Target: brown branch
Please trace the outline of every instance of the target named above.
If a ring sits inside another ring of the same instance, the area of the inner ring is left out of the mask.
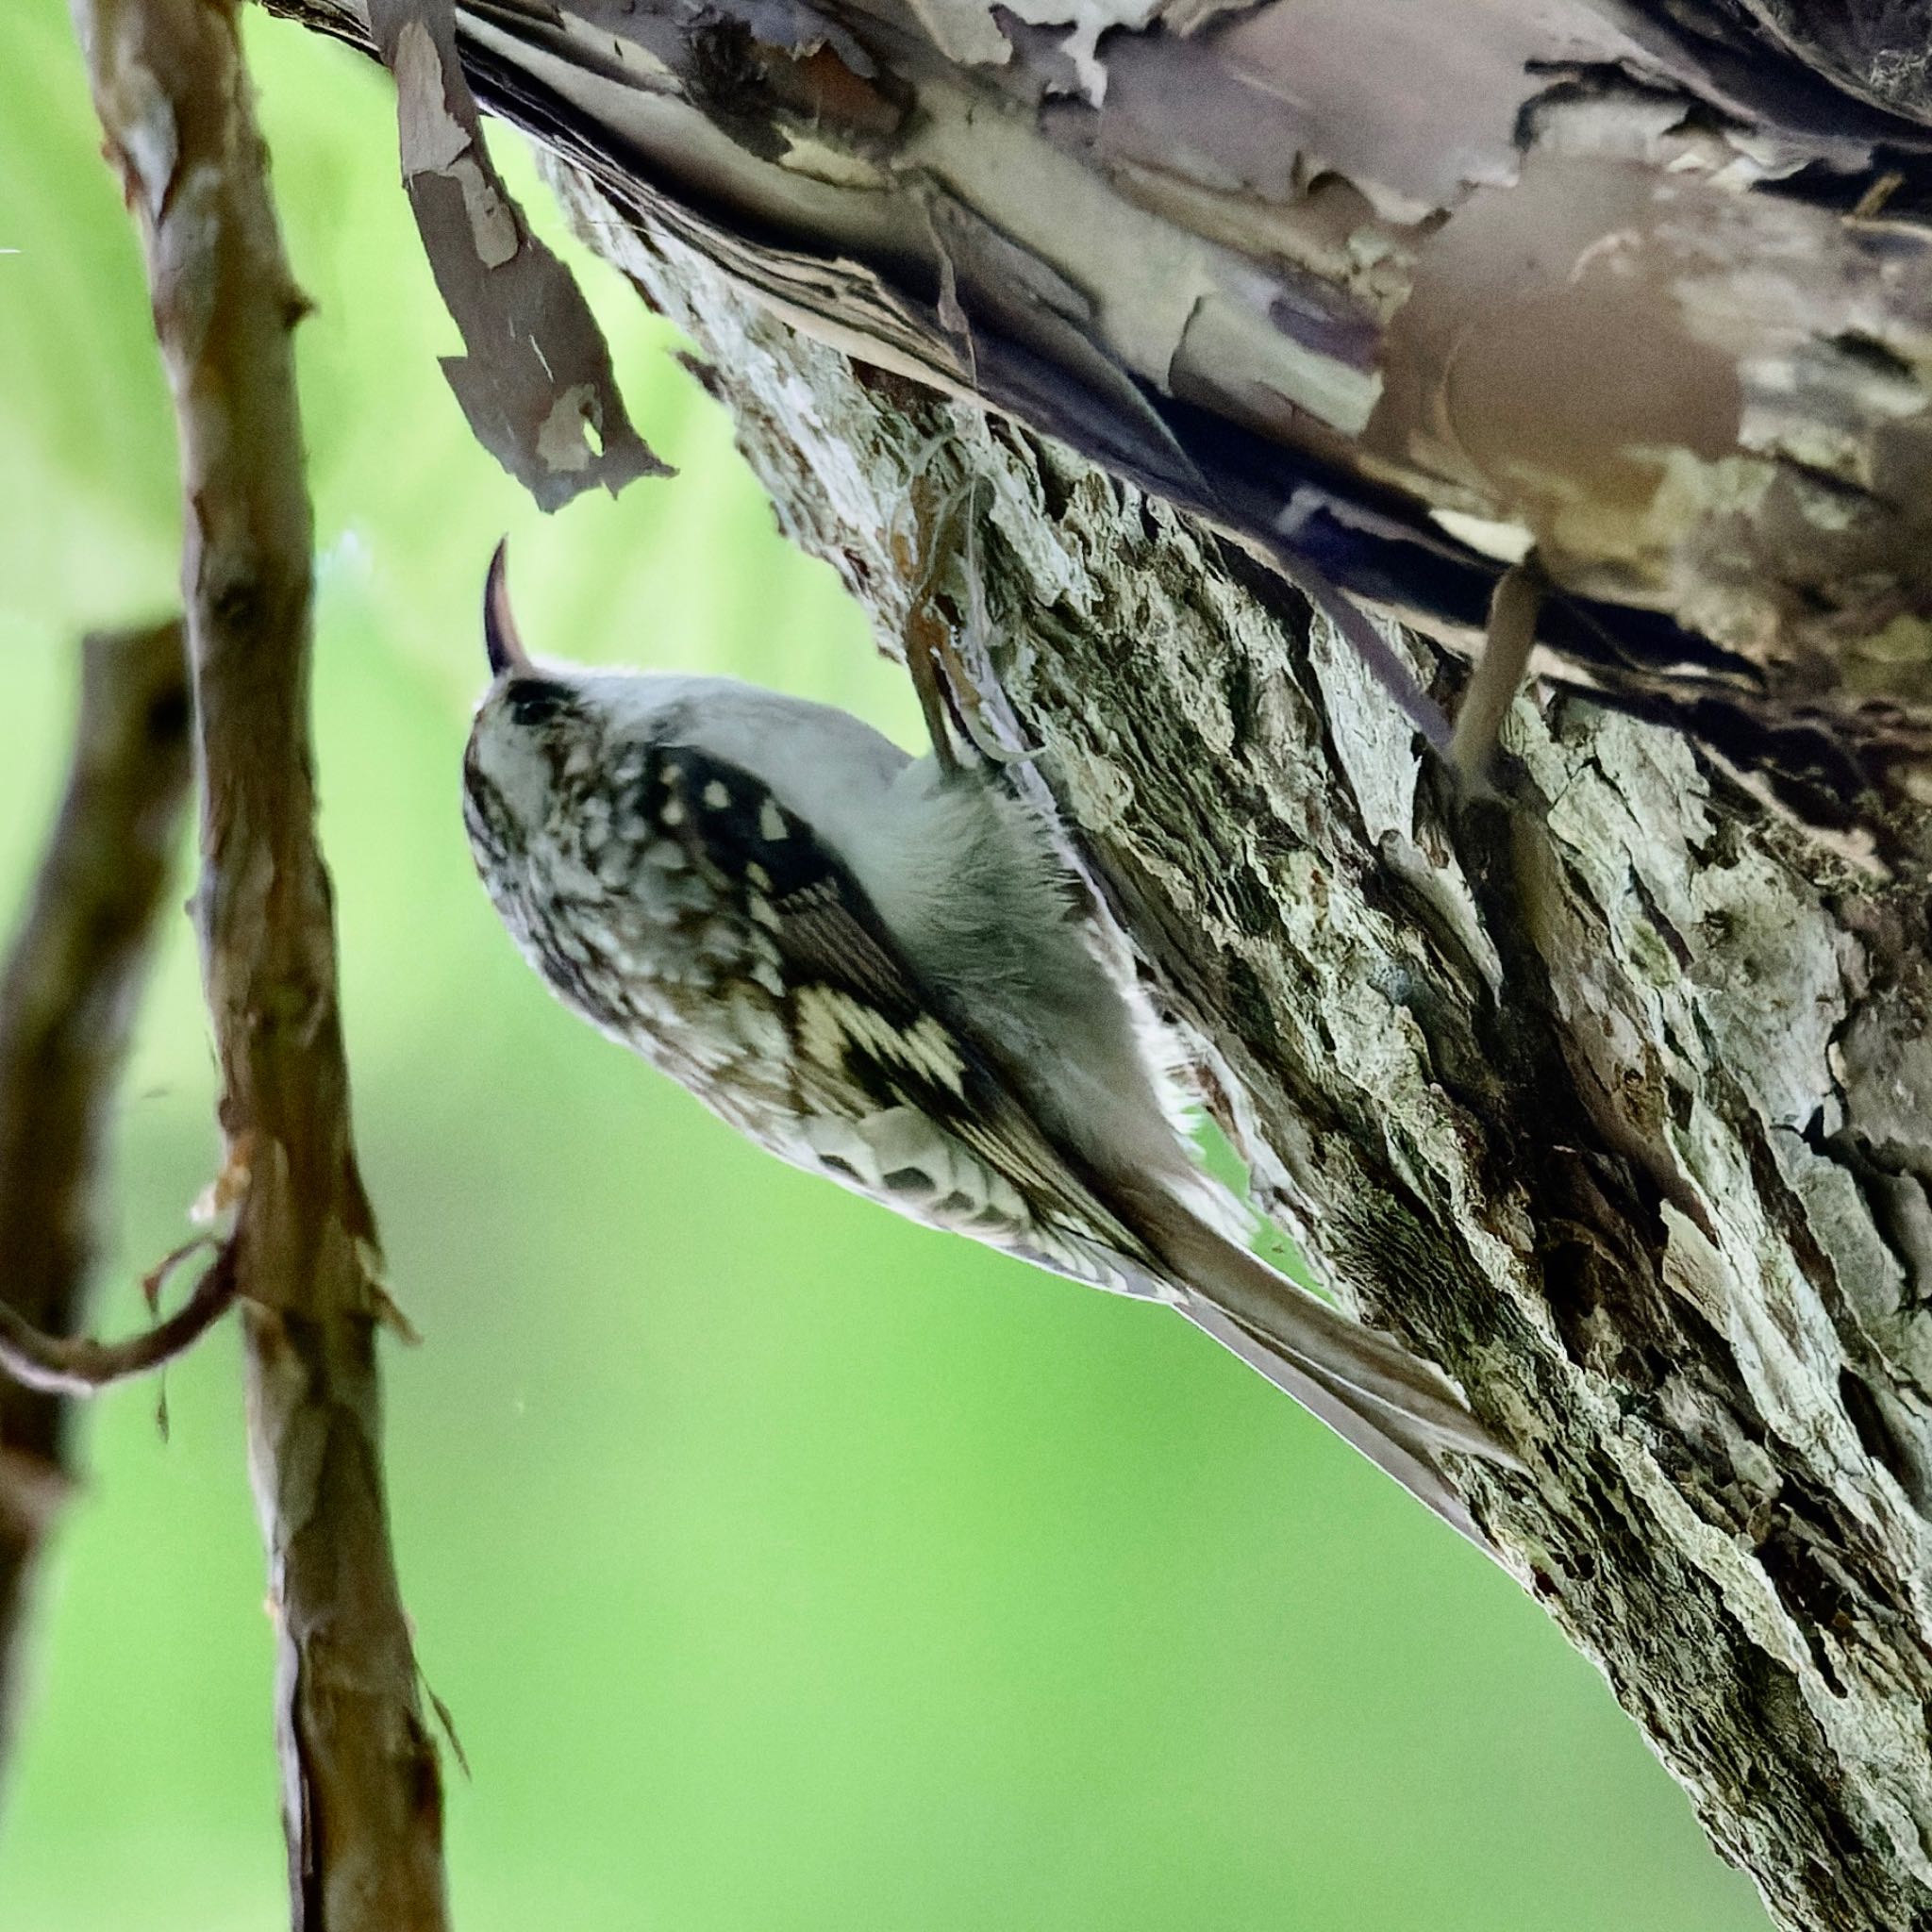
[[[58,1395],[88,1396],[162,1366],[184,1353],[233,1305],[239,1288],[232,1248],[225,1246],[183,1306],[172,1315],[121,1342],[105,1343],[84,1336],[53,1336],[35,1326],[4,1304],[0,1304],[0,1373],[28,1389]]]
[[[203,788],[202,877],[196,909],[224,1088],[220,1111],[239,1208],[232,1244],[245,1314],[250,1456],[279,1636],[277,1724],[293,1923],[303,1932],[408,1932],[446,1926],[440,1776],[391,1553],[380,1458],[375,1226],[355,1160],[339,1009],[331,891],[316,839],[308,718],[312,537],[290,337],[307,304],[291,279],[271,200],[230,0],[75,0],[96,108],[143,233],[156,326],[177,413],[187,536],[184,573]]]
[[[6,1320],[61,1334],[79,1323],[94,1259],[93,1225],[110,1105],[162,903],[189,780],[187,675],[179,623],[89,637],[83,645],[80,705],[74,755],[60,811],[0,989],[0,1292]],[[0,1758],[4,1758],[34,1561],[70,1486],[67,1406],[53,1393],[0,1383]]]

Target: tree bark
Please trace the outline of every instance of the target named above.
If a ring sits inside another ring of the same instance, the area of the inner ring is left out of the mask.
[[[1922,792],[1932,686],[1932,97],[1897,53],[1932,34],[1924,0],[1886,6],[1870,34],[1795,28],[1796,9],[1701,0],[1029,0],[1025,22],[992,0],[728,0],[696,10],[664,0],[495,0],[458,9],[462,50],[478,97],[595,175],[625,209],[695,247],[792,320],[883,367],[987,400],[1286,560],[1306,589],[1319,576],[1376,599],[1466,653],[1499,569],[1533,543],[1560,591],[1543,629],[1568,677],[1744,756],[1811,816],[1856,817],[1861,791]],[[272,0],[275,6],[367,44],[362,0]],[[1874,84],[1840,85],[1856,52]]]
[[[1783,8],[1173,4],[1025,24],[968,0],[812,8],[800,0],[727,0],[707,10],[517,1],[465,12],[463,46],[479,96],[553,148],[558,184],[583,234],[693,338],[791,535],[833,564],[891,646],[909,612],[917,508],[976,475],[974,555],[945,584],[992,702],[1004,701],[1107,899],[1119,912],[1272,1209],[1346,1300],[1445,1364],[1529,1467],[1526,1478],[1471,1472],[1471,1501],[1521,1577],[1591,1657],[1782,1925],[1845,1930],[1932,1924],[1932,1614],[1925,1576],[1932,1485],[1932,982],[1925,818],[1932,331],[1924,98],[1904,83],[1838,90],[1847,42],[1805,46]],[[1535,691],[1510,712],[1496,800],[1462,798],[1329,610],[1331,582],[1410,621],[1385,635],[1424,692],[1450,695],[1501,563],[1532,542],[1556,581]],[[305,18],[358,37],[351,0],[285,0]]]
[[[317,839],[309,717],[313,542],[291,337],[307,308],[283,253],[232,0],[74,0],[96,110],[143,242],[158,341],[175,408],[184,510],[183,591],[192,672],[202,868],[194,908],[222,1085],[224,1163],[209,1206],[233,1223],[223,1255],[242,1305],[251,1474],[267,1552],[277,1647],[275,1717],[294,1932],[444,1932],[441,1777],[391,1547],[382,1461],[377,1331],[395,1313],[381,1284],[377,1228],[356,1158],[340,1010],[332,888]]]
[[[1795,1927],[1910,1926],[1932,1913],[1926,1507],[1932,1090],[1923,878],[1862,868],[1773,808],[1691,740],[1565,695],[1515,707],[1507,807],[1457,808],[1384,692],[1328,625],[1237,551],[1050,444],[878,380],[754,310],[703,264],[663,241],[620,251],[644,290],[699,340],[791,533],[834,564],[896,636],[909,593],[905,506],[923,467],[993,479],[979,566],[995,622],[991,662],[1044,777],[1179,1019],[1202,1041],[1212,1096],[1257,1175],[1258,1195],[1349,1301],[1446,1364],[1533,1471],[1522,1484],[1474,1474],[1474,1504],[1524,1579],[1593,1658],[1691,1795],[1719,1850],[1757,1878],[1776,1918]],[[564,180],[579,218],[607,225],[610,206]]]
[[[142,629],[97,634],[85,639],[75,743],[65,795],[0,991],[0,1303],[38,1330],[66,1337],[84,1322],[94,1266],[106,1143],[119,1079],[175,855],[189,788],[189,691],[182,625],[173,622]],[[0,1772],[9,1757],[33,1583],[42,1548],[73,1484],[70,1405],[59,1395],[0,1377]]]

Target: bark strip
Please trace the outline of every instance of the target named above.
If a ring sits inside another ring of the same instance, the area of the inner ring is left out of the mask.
[[[441,1849],[441,1785],[391,1557],[382,1475],[375,1337],[386,1303],[378,1282],[375,1224],[355,1160],[339,1008],[331,890],[316,838],[308,715],[312,538],[291,336],[306,307],[284,258],[230,0],[74,0],[108,152],[143,232],[157,331],[177,414],[186,531],[184,571],[202,788],[202,877],[195,908],[222,1077],[225,1162],[218,1192],[237,1208],[231,1243],[245,1316],[250,1454],[278,1632],[277,1720],[293,1922],[299,1932],[439,1932],[447,1923]]]
[[[458,57],[452,0],[370,0],[372,31],[395,84],[404,184],[440,291],[464,339],[466,352],[441,364],[476,439],[549,511],[600,483],[613,494],[638,477],[670,473],[641,440],[625,409],[604,337],[570,271],[534,234],[490,158],[476,106]]]
[[[42,1332],[66,1336],[83,1321],[94,1263],[105,1151],[115,1090],[152,953],[158,913],[165,899],[190,775],[188,683],[181,625],[172,623],[86,639],[77,730],[63,802],[0,988],[0,1312]],[[0,1764],[8,1755],[37,1561],[74,1482],[70,1409],[57,1395],[0,1380]]]

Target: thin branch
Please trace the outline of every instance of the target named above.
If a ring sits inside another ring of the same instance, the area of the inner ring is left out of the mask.
[[[251,1463],[279,1639],[277,1725],[292,1915],[298,1932],[440,1932],[446,1926],[440,1774],[391,1552],[380,1454],[375,1226],[355,1160],[339,1008],[331,889],[316,840],[308,709],[312,541],[291,336],[306,307],[282,253],[230,0],[74,0],[108,147],[143,231],[156,326],[177,415],[187,537],[184,574],[203,789],[203,877],[195,908],[224,1089],[225,1177],[240,1194],[232,1245],[244,1310]]]
[[[63,802],[0,989],[0,1311],[8,1322],[62,1334],[80,1323],[94,1260],[93,1229],[111,1102],[144,979],[189,785],[188,688],[181,626],[175,623],[89,637],[83,644],[79,723]],[[0,1760],[5,1757],[34,1562],[70,1487],[67,1406],[48,1391],[0,1383]]]
[[[0,1372],[26,1388],[52,1394],[88,1396],[162,1366],[183,1354],[235,1303],[238,1285],[232,1247],[225,1246],[179,1310],[150,1327],[121,1341],[108,1344],[84,1336],[56,1337],[40,1330],[4,1304],[0,1304]]]

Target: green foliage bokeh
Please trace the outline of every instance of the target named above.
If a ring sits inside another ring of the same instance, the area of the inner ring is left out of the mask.
[[[826,571],[787,550],[716,409],[671,358],[668,334],[606,270],[584,265],[641,427],[683,474],[542,521],[469,440],[433,359],[453,347],[398,191],[386,83],[350,53],[258,17],[249,27],[292,258],[320,311],[299,334],[321,556],[317,707],[325,836],[337,880],[360,1140],[398,1297],[427,1340],[388,1357],[396,1541],[425,1672],[457,1718],[475,1776],[450,1775],[449,1847],[458,1921],[466,1930],[943,1932],[1433,1928],[1434,1932],[1742,1932],[1764,1922],[1596,1678],[1526,1598],[1298,1412],[1177,1323],[921,1231],[766,1160],[551,1003],[495,925],[470,872],[457,804],[458,754],[481,671],[475,615],[481,561],[506,528],[532,644],[558,655],[724,668],[850,705],[904,736],[915,712]],[[158,1440],[152,1387],[102,1401],[88,1435],[92,1474],[48,1575],[36,1679],[0,1817],[0,1932],[265,1932],[283,1920],[261,1566],[245,1483],[234,1338],[222,1332],[168,1377],[173,1440]],[[101,161],[67,21],[56,0],[15,0],[0,35],[0,917],[19,905],[60,777],[80,630],[166,608],[178,545],[171,434],[133,237]],[[101,1325],[132,1325],[139,1269],[175,1242],[213,1160],[210,1060],[186,921],[174,920],[122,1107]],[[516,182],[553,230],[525,159],[498,136]]]

